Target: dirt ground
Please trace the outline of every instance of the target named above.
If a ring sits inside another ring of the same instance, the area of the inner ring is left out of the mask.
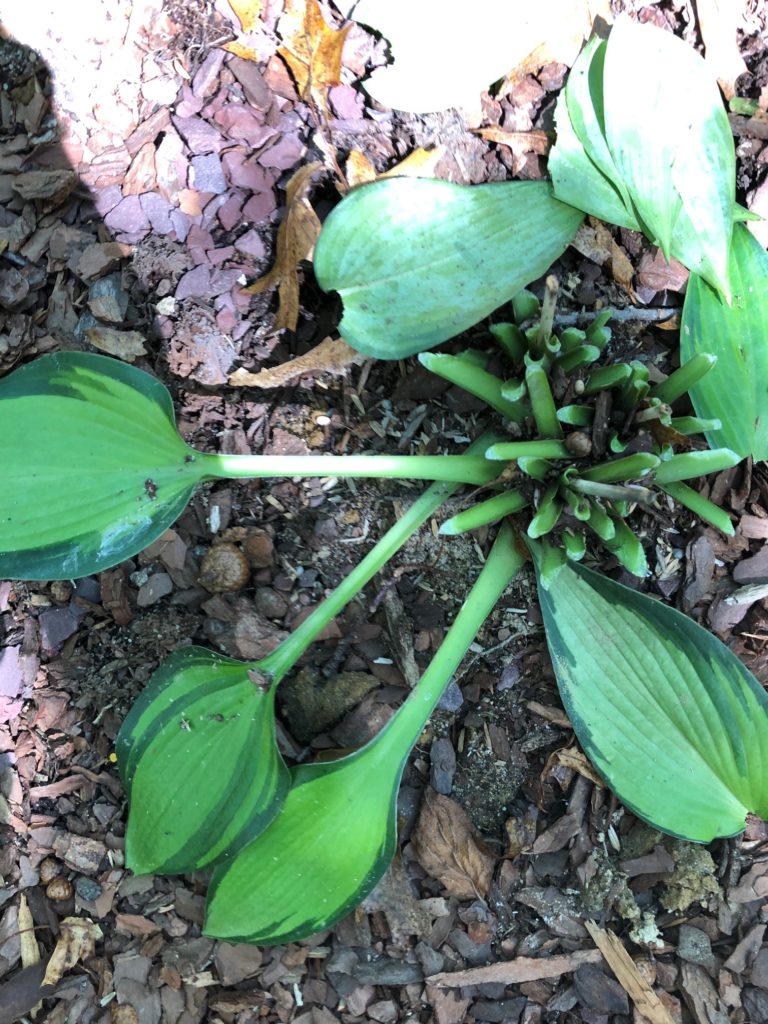
[[[532,578],[519,576],[490,618],[411,758],[400,795],[400,855],[379,888],[340,925],[305,942],[265,950],[201,937],[206,877],[135,877],[124,869],[125,802],[113,757],[114,737],[129,707],[161,660],[182,644],[196,643],[248,660],[267,652],[340,581],[418,488],[365,481],[256,481],[208,485],[161,540],[130,562],[77,582],[0,582],[0,1023],[29,1015],[38,998],[41,968],[20,969],[29,911],[43,965],[54,951],[65,918],[78,917],[95,942],[46,997],[36,1021],[159,1024],[363,1021],[652,1023],[743,1024],[768,1021],[768,828],[758,820],[736,838],[701,847],[664,837],[633,817],[589,773],[562,709],[546,651]],[[365,71],[386,61],[383,41],[355,25],[345,41],[343,82],[329,90],[327,114],[302,99],[281,55],[283,1],[267,0],[247,60],[221,47],[244,36],[227,0],[89,1],[74,32],[67,10],[29,18],[0,6],[6,36],[0,44],[0,373],[57,348],[108,351],[154,373],[171,389],[184,438],[205,451],[282,453],[441,452],[483,427],[481,404],[412,363],[332,362],[316,354],[339,318],[338,303],[321,292],[304,262],[296,330],[276,328],[277,292],[249,296],[241,289],[273,266],[287,183],[298,167],[319,161],[310,200],[322,219],[338,200],[338,172],[357,150],[381,173],[419,147],[445,146],[435,174],[463,184],[545,176],[544,141],[567,67],[555,62],[511,79],[473,111],[404,116],[378,106],[358,85]],[[438,644],[487,548],[487,531],[443,541],[427,526],[325,633],[282,689],[281,748],[288,759],[359,745],[381,728]],[[763,465],[743,465],[716,478],[711,497],[731,510],[739,526],[733,539],[695,526],[686,510],[637,521],[653,573],[641,586],[710,627],[767,683],[768,609],[752,585],[768,582],[768,476]],[[590,226],[591,235],[559,262],[563,312],[642,306],[680,310],[687,275],[634,233]],[[739,201],[757,210],[766,202],[766,113],[731,117],[737,145]],[[738,39],[747,70],[737,81],[737,92],[768,109],[768,60],[764,4],[751,3]],[[657,327],[630,314],[615,326],[615,346],[668,367],[677,343],[675,320]],[[202,557],[223,542],[252,550],[249,575],[233,589],[200,582]],[[701,44],[692,4],[621,5]],[[595,946],[610,930],[657,998],[640,1012],[627,967]],[[267,386],[233,384],[232,373],[281,367],[298,356],[306,361]],[[449,841],[429,824],[437,807],[450,824]],[[640,585],[608,559],[599,567],[622,582]],[[493,864],[484,888],[474,866],[478,855]],[[321,5],[328,24],[341,26],[337,10]]]

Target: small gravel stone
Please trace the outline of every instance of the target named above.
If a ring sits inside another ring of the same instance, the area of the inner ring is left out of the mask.
[[[170,575],[163,573],[156,573],[149,578],[140,588],[137,594],[136,601],[138,607],[148,607],[156,603],[162,598],[170,594],[173,589],[173,585]]]
[[[75,881],[75,889],[79,897],[84,900],[90,901],[94,901],[100,897],[102,893],[102,888],[100,884],[93,879],[81,876]]]
[[[217,154],[212,153],[191,158],[191,176],[190,185],[199,191],[218,195],[227,192],[227,182],[223,172],[221,162]]]
[[[445,711],[454,712],[460,709],[464,701],[461,690],[456,682],[451,682],[444,692],[438,704],[438,709]]]
[[[709,970],[715,968],[715,958],[711,947],[711,943],[707,934],[701,930],[689,925],[681,925],[679,930],[678,945],[678,954],[680,958],[695,964],[699,964]]]

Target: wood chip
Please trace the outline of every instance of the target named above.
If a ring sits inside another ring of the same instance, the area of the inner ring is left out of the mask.
[[[601,929],[594,922],[587,920],[585,924],[587,930],[621,985],[632,1000],[640,1013],[652,1024],[676,1024],[654,991],[643,977],[619,938],[613,932]]]
[[[573,972],[585,964],[599,964],[603,959],[600,950],[581,950],[570,954],[537,958],[519,957],[510,961],[496,963],[488,966],[453,972],[441,972],[426,979],[430,984],[444,987],[453,988],[491,983],[511,985],[559,977],[564,974]]]

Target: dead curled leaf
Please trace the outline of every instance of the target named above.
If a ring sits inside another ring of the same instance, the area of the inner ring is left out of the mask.
[[[458,803],[446,796],[437,793],[431,788],[427,790],[413,837],[413,847],[419,861],[424,869],[442,884],[450,894],[460,899],[473,899],[487,895],[493,873],[494,859],[482,851],[474,837],[470,819]]]
[[[243,294],[259,294],[277,286],[279,291],[279,305],[275,323],[276,328],[296,329],[299,315],[299,280],[298,263],[304,259],[309,259],[320,231],[320,222],[308,200],[312,176],[324,166],[319,162],[314,162],[300,168],[290,179],[286,188],[286,212],[278,230],[276,242],[276,262],[268,273],[243,290]]]
[[[47,967],[43,981],[43,985],[55,985],[60,981],[64,974],[79,962],[83,961],[94,954],[95,942],[104,937],[101,929],[88,918],[66,917],[60,923],[60,933],[58,941]]]
[[[638,300],[631,285],[634,269],[624,250],[615,240],[606,225],[591,216],[589,222],[581,225],[571,244],[580,253],[599,265],[608,264],[615,282],[626,292],[634,303]]]
[[[278,51],[288,65],[303,99],[316,101],[324,110],[326,106],[328,88],[340,84],[342,53],[345,39],[351,24],[339,30],[332,29],[325,21],[317,0],[288,0],[278,28],[285,43]]]
[[[230,375],[228,384],[235,386],[256,387],[265,389],[293,385],[302,377],[312,374],[327,373],[335,375],[342,374],[349,366],[364,362],[366,357],[352,348],[342,339],[326,338],[310,351],[283,364],[253,373],[241,368]]]
[[[384,178],[405,176],[434,178],[437,165],[445,154],[447,148],[442,144],[428,150],[422,147],[416,149],[396,165],[380,175],[366,155],[356,150],[351,151],[345,165],[345,174],[348,186],[352,188]]]

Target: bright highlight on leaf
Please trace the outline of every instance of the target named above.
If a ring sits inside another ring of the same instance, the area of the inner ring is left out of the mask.
[[[550,155],[550,168],[557,197],[609,222],[643,230],[668,258],[675,257],[728,297],[728,254],[734,218],[735,190],[735,152],[728,119],[716,84],[702,58],[689,45],[669,32],[622,17],[615,23],[607,42],[593,39],[578,58],[556,109],[558,140]]]
[[[768,696],[739,660],[714,636],[674,609],[578,565],[566,564],[539,591],[547,639],[563,702],[584,751],[624,804],[655,827],[674,835],[703,842],[742,831],[749,812],[768,817]],[[538,569],[543,555],[534,547]]]
[[[744,457],[751,455],[757,460],[768,459],[768,345],[765,340],[768,321],[768,256],[760,244],[744,226],[736,225],[733,233],[729,269],[732,302],[729,307],[716,292],[696,274],[691,275],[684,303],[680,342],[681,360],[688,360],[703,351],[718,351],[718,361],[713,370],[692,386],[690,393],[697,416],[721,420],[721,428],[716,431],[705,431],[708,441],[726,445]]]
[[[403,178],[373,182],[349,193],[327,218],[314,251],[315,274],[323,290],[339,292],[344,304],[344,316],[338,330],[350,345],[372,357],[398,359],[429,348],[472,326],[542,274],[560,256],[578,228],[583,215],[553,198],[550,185],[543,182],[507,182],[465,187],[442,181]]]

